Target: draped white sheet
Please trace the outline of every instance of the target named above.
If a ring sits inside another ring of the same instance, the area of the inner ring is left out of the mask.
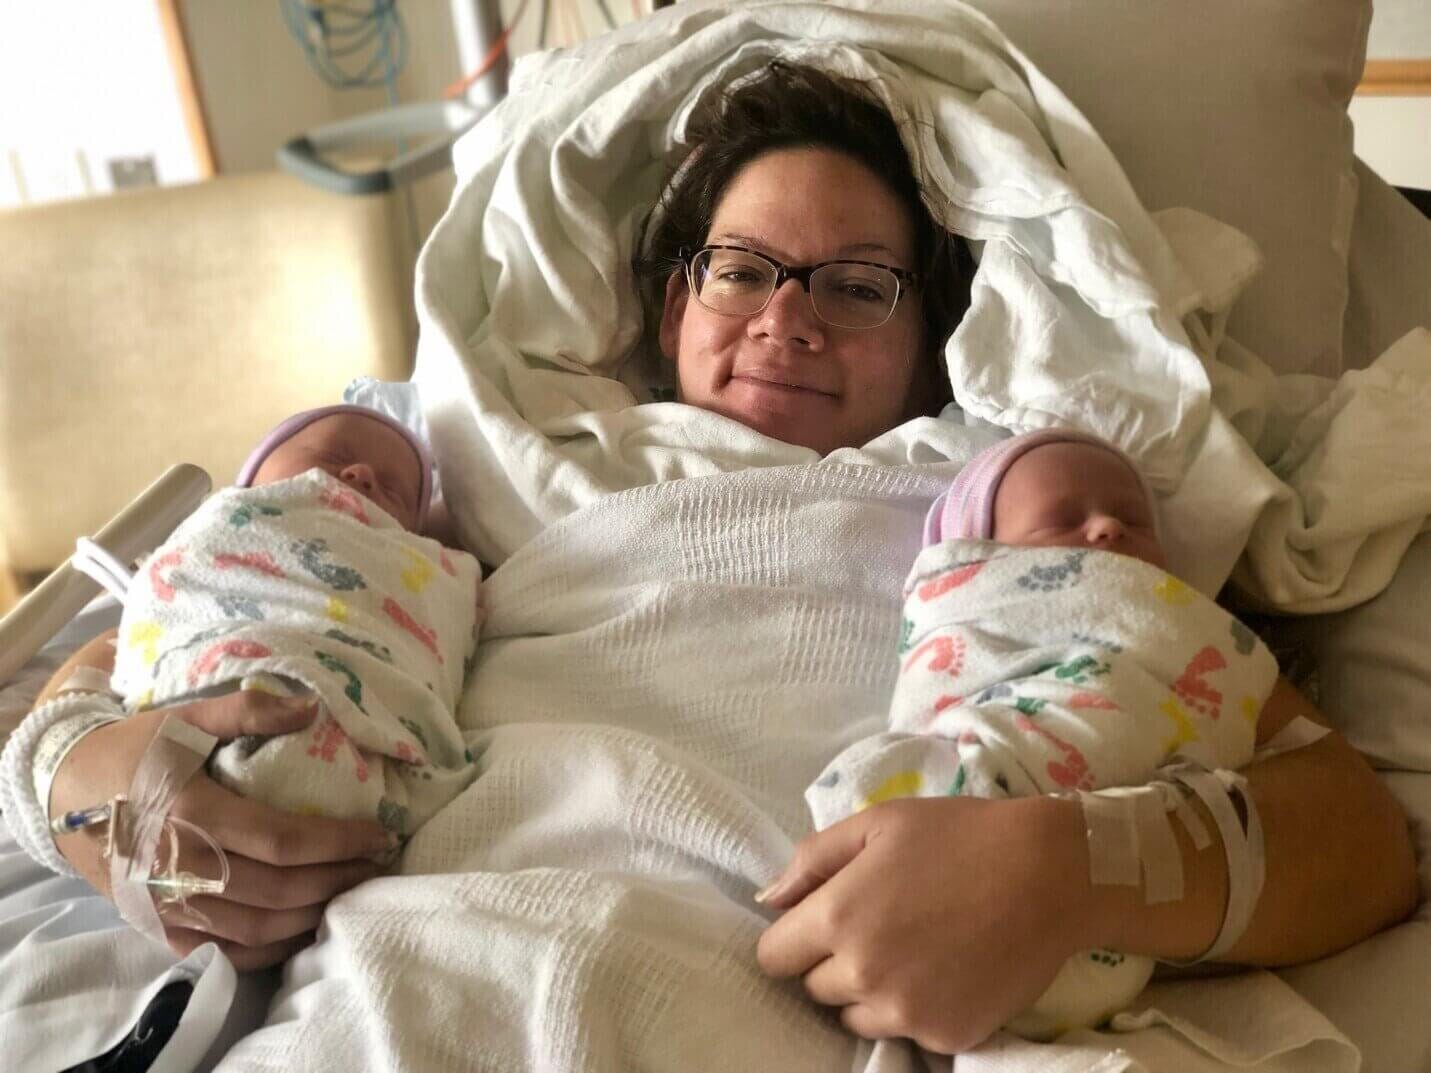
[[[809,823],[800,793],[838,749],[883,727],[894,676],[902,578],[919,540],[923,510],[951,467],[907,469],[828,465],[750,470],[614,493],[554,524],[513,554],[486,582],[487,632],[463,709],[463,725],[482,772],[474,784],[419,832],[404,856],[401,876],[369,882],[331,902],[318,943],[292,960],[266,1026],[236,1045],[221,1070],[518,1069],[595,1073],[700,1069],[818,1071],[852,1068],[856,1042],[793,985],[764,978],[753,951],[766,918],[751,894],[776,876]],[[1100,1070],[1261,1068],[1339,1071],[1355,1069],[1356,1051],[1324,1017],[1270,973],[1252,973],[1222,982],[1156,985],[1127,1033],[1079,1034],[1061,1045],[1039,1046],[999,1037],[971,1058],[972,1068]],[[886,1045],[867,1058],[870,1072],[904,1069],[914,1052]]]

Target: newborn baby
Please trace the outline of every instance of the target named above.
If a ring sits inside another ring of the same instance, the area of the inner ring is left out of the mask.
[[[1109,444],[1082,434],[1050,429],[1001,441],[972,460],[927,516],[924,546],[905,585],[899,673],[891,705],[890,730],[844,749],[806,792],[817,829],[877,802],[897,797],[959,795],[1006,797],[1144,784],[1166,763],[1185,758],[1212,768],[1241,768],[1252,756],[1257,718],[1277,679],[1276,660],[1251,631],[1206,598],[1167,573],[1151,491],[1131,460]],[[1071,959],[1038,1002],[1008,1026],[1033,1039],[1100,1022],[1132,1002],[1151,976],[1152,960],[1097,950]]]
[[[316,696],[320,714],[305,731],[270,738],[244,737],[220,747],[210,760],[210,774],[235,791],[288,811],[344,818],[370,818],[404,838],[467,786],[475,771],[454,718],[467,662],[475,652],[480,576],[476,559],[419,534],[431,508],[432,466],[427,450],[407,428],[377,411],[345,404],[300,413],[277,426],[248,458],[234,487],[214,494],[145,561],[128,592],[119,632],[112,684],[132,711],[245,688]]]

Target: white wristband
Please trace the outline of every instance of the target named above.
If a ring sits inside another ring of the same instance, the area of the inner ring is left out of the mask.
[[[110,720],[123,715],[120,705],[112,699],[97,694],[73,693],[55,698],[35,708],[12,733],[0,756],[0,811],[20,847],[37,862],[62,875],[77,876],[76,872],[56,848],[46,815],[36,793],[35,765],[36,753],[51,729],[75,716],[98,713]]]
[[[119,719],[123,713],[114,711],[109,705],[102,707],[98,704],[92,709],[74,714],[53,725],[44,733],[35,749],[32,767],[36,801],[48,825],[50,819],[49,800],[54,777],[70,751],[90,732]],[[98,695],[94,699],[102,704],[105,697]]]

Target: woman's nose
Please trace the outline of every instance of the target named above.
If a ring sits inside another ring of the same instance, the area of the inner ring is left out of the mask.
[[[823,325],[813,308],[811,297],[798,280],[787,279],[774,293],[763,310],[752,319],[751,330],[759,337],[767,337],[778,343],[787,344],[796,343],[808,349],[818,350],[823,347],[824,337]]]
[[[376,485],[375,473],[367,463],[354,463],[346,466],[339,472],[339,479],[365,493],[371,492]]]

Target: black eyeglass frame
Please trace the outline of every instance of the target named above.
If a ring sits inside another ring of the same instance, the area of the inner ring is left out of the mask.
[[[709,244],[694,250],[678,249],[677,255],[685,267],[688,286],[692,295],[705,308],[718,315],[737,317],[756,316],[765,309],[786,280],[794,278],[811,298],[813,310],[822,322],[846,330],[870,330],[883,326],[892,318],[901,298],[921,281],[918,273],[879,262],[842,258],[804,266],[789,266],[757,251],[739,245],[721,244]],[[814,305],[811,279],[818,270],[834,265],[853,265],[878,268],[890,273],[896,279],[896,292],[885,319],[876,324],[863,326],[841,325],[826,319]],[[771,265],[776,271],[774,283],[764,302],[756,309],[748,313],[730,313],[715,309],[702,301],[694,276],[694,262],[703,252],[722,250],[738,252],[758,258]]]

